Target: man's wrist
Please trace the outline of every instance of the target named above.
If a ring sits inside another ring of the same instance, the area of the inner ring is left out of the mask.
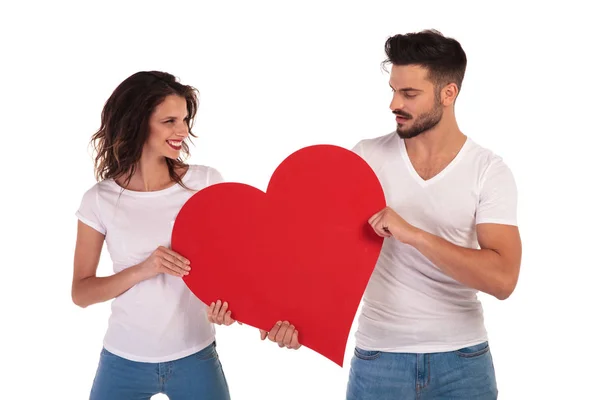
[[[417,228],[418,227],[413,227],[405,243],[413,247],[418,248],[423,245],[426,241],[426,237],[427,233],[421,229]]]

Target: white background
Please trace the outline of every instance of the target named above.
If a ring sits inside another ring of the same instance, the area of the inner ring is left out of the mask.
[[[126,77],[139,70],[157,69],[171,72],[201,91],[201,106],[195,129],[198,135],[190,162],[212,165],[229,180],[247,183],[265,189],[272,170],[290,153],[306,145],[325,142],[351,148],[359,139],[386,134],[394,129],[394,118],[388,108],[391,97],[386,74],[380,68],[387,36],[433,27],[461,41],[469,60],[463,90],[457,101],[457,117],[462,131],[503,157],[513,170],[520,190],[519,217],[524,247],[521,278],[513,297],[501,302],[482,294],[501,399],[590,399],[597,395],[599,345],[598,274],[598,144],[598,35],[590,4],[580,1],[535,6],[528,1],[467,4],[459,1],[363,2],[358,7],[348,2],[251,1],[71,2],[2,3],[0,10],[0,102],[2,220],[0,257],[2,323],[0,397],[14,399],[86,399],[97,364],[110,303],[80,309],[71,303],[70,291],[76,220],[74,214],[85,190],[94,184],[88,141],[99,125],[101,108],[113,89]],[[247,327],[218,328],[219,351],[234,399],[343,399],[356,326],[351,331],[344,369],[307,349],[293,352],[259,340],[257,330]],[[98,274],[111,274],[111,263],[105,252]]]

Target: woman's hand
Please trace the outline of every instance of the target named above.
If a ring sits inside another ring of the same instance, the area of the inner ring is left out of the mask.
[[[219,325],[223,325],[228,326],[237,321],[231,318],[231,311],[228,311],[228,302],[221,302],[221,300],[217,300],[217,302],[211,304],[207,311],[207,314],[209,322]],[[240,325],[242,323],[238,322]]]
[[[189,274],[190,269],[190,261],[179,254],[163,246],[160,246],[144,261],[137,266],[146,280],[162,273],[178,277],[182,277]]]

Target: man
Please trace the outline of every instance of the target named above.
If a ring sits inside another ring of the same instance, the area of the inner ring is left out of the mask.
[[[394,95],[390,107],[396,118],[396,132],[357,143],[354,151],[366,160],[377,175],[384,189],[388,207],[373,216],[369,222],[378,234],[386,238],[379,260],[366,290],[356,338],[357,344],[352,362],[347,391],[347,400],[388,399],[497,399],[497,391],[494,368],[488,343],[481,305],[476,295],[479,290],[504,300],[513,292],[518,279],[521,257],[521,241],[516,221],[517,191],[511,171],[501,158],[480,146],[461,132],[455,119],[454,106],[466,69],[466,56],[459,42],[433,30],[390,37],[385,46],[387,57],[385,64],[392,64],[389,82]]]

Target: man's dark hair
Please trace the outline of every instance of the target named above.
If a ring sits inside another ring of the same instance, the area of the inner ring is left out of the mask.
[[[451,83],[455,83],[460,91],[466,68],[467,62],[466,54],[457,40],[446,37],[436,30],[425,30],[417,33],[399,34],[387,39],[385,46],[387,58],[382,64],[384,66],[390,63],[397,66],[418,65],[427,69],[430,80],[439,88]]]

